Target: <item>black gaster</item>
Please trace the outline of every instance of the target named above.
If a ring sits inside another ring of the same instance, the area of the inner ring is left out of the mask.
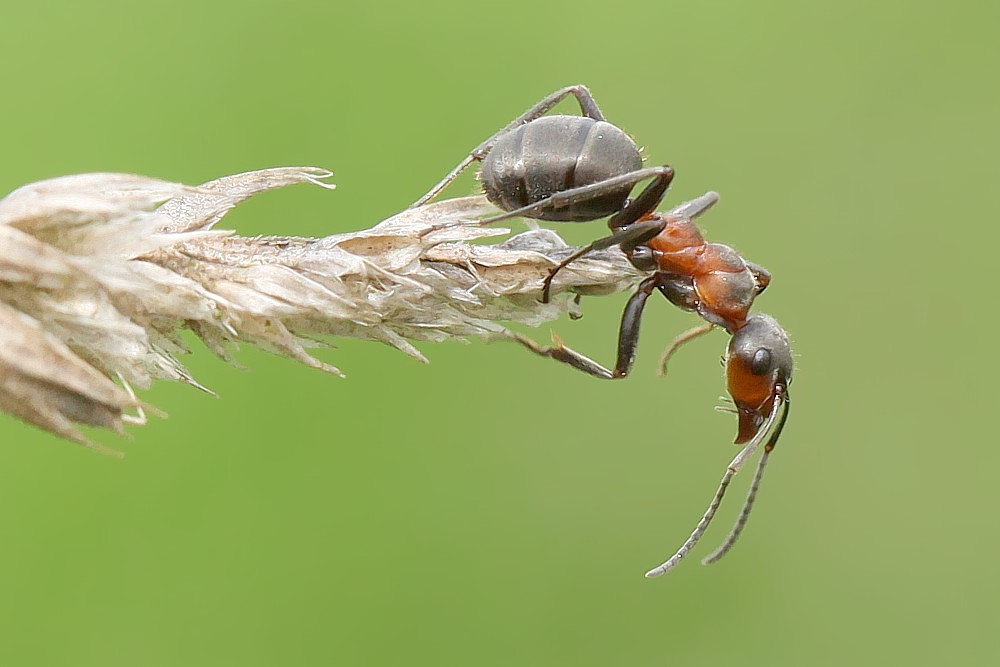
[[[517,209],[530,204],[525,187],[525,164],[522,156],[523,148],[524,134],[530,123],[519,127],[500,137],[493,147],[482,161],[481,173],[480,177],[487,199],[496,206],[506,211]]]
[[[576,186],[575,173],[580,154],[585,147],[590,131],[597,121],[581,116],[551,116],[538,119],[525,127],[521,156],[525,167],[525,187],[529,204],[533,204],[554,194],[571,189]],[[579,219],[574,213],[574,205],[546,211],[542,219],[554,221],[568,220],[574,221]]]
[[[626,133],[614,125],[603,121],[595,121],[591,127],[585,144],[579,155],[575,172],[574,187],[584,186],[643,169],[640,149]],[[573,207],[575,220],[583,221],[606,217],[617,213],[622,210],[632,190],[633,185],[626,185],[601,196],[577,204]]]
[[[557,193],[635,171],[641,168],[641,158],[637,146],[624,132],[609,123],[586,117],[556,115],[539,118],[500,137],[482,162],[482,182],[487,199],[504,210],[513,210],[539,201]],[[632,187],[628,185],[574,205],[540,212],[537,218],[549,221],[587,221],[611,215],[622,209]]]

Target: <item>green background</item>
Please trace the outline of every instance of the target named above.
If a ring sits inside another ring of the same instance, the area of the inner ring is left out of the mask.
[[[665,381],[652,372],[663,344],[696,321],[661,301],[650,307],[633,378],[605,384],[502,344],[423,345],[429,367],[372,342],[345,341],[323,357],[349,373],[346,381],[245,347],[237,357],[250,371],[230,368],[196,344],[189,367],[220,399],[180,386],[159,385],[142,396],[171,415],[132,431],[134,443],[100,432],[93,437],[129,452],[124,460],[101,457],[0,416],[0,665],[884,665],[986,664],[998,660],[996,471],[996,200],[1000,10],[996,3],[457,2],[410,3],[20,3],[5,7],[0,32],[1,190],[69,172],[128,171],[193,183],[253,168],[311,164],[335,169],[338,191],[300,186],[259,197],[226,220],[241,232],[322,235],[367,227],[411,203],[480,141],[544,95],[568,83],[588,83],[609,117],[644,144],[651,164],[672,163],[678,171],[670,203],[716,188],[724,201],[702,220],[706,234],[770,269],[775,280],[756,305],[788,328],[797,356],[792,415],[745,537],[725,561],[706,569],[693,558],[661,580],[642,579],[691,531],[733,452],[734,418],[711,412],[725,386],[718,362],[727,340],[718,332],[683,349]],[[552,325],[569,344],[610,363],[623,296],[585,300],[585,319]],[[722,539],[749,479],[743,475],[697,558]],[[559,229],[580,244],[605,231],[597,222]],[[473,191],[467,177],[450,194]]]

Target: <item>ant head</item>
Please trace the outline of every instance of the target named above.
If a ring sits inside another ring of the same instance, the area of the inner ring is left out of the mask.
[[[765,314],[754,314],[749,317],[745,325],[734,333],[729,345],[726,360],[728,389],[738,411],[739,427],[735,442],[739,444],[746,443],[759,433],[769,431],[776,420],[780,407],[787,402],[787,390],[792,374],[793,362],[787,334],[773,317]]]

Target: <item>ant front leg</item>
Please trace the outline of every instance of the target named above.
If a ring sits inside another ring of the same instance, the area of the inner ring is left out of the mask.
[[[712,331],[717,326],[710,322],[707,322],[687,330],[678,335],[663,352],[660,359],[658,373],[661,377],[666,375],[669,361],[675,352],[683,345],[695,339]]]
[[[588,88],[578,84],[561,89],[545,97],[505,127],[480,144],[436,185],[412,205],[408,208],[415,208],[427,203],[435,197],[475,161],[480,161],[488,154],[499,137],[520,126],[528,123],[542,116],[571,94],[577,99],[583,116],[599,121],[605,120],[604,116]]]
[[[715,205],[719,200],[719,193],[710,191],[691,200],[682,203],[668,211],[667,215],[671,217],[683,218],[694,220],[699,217]]]
[[[514,339],[536,354],[554,359],[591,375],[604,379],[621,379],[628,375],[634,362],[642,313],[648,298],[657,287],[659,277],[655,275],[642,282],[627,304],[623,314],[619,335],[616,365],[614,370],[609,370],[598,363],[567,347],[557,338],[553,336],[555,347],[543,348],[528,338],[515,334]]]

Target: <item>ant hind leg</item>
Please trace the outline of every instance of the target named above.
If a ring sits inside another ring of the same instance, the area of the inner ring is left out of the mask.
[[[519,334],[512,334],[512,338],[536,354],[554,359],[598,378],[611,380],[625,378],[629,373],[633,364],[638,341],[639,329],[642,312],[648,298],[657,287],[658,277],[652,276],[641,283],[627,304],[623,315],[619,335],[617,361],[614,370],[610,370],[596,362],[567,347],[553,334],[553,339],[555,343],[554,347],[545,348],[540,346],[532,340]]]

